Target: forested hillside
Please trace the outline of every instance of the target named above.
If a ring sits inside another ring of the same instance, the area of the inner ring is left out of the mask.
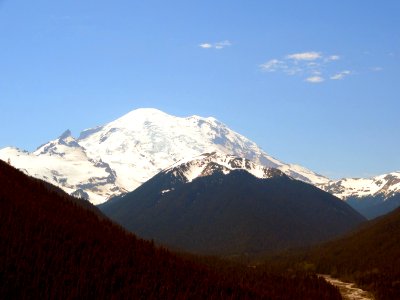
[[[311,185],[290,178],[278,170],[271,169],[271,178],[263,179],[257,178],[245,170],[234,170],[227,174],[221,172],[222,165],[209,163],[211,175],[199,177],[192,181],[182,184],[174,174],[179,174],[180,168],[160,173],[132,192],[112,199],[99,207],[104,213],[127,229],[144,238],[154,240],[168,246],[196,253],[231,256],[244,255],[253,256],[267,251],[271,252],[318,243],[352,230],[366,219],[341,200]]]
[[[5,299],[196,299],[258,299],[340,299],[338,291],[321,279],[301,273],[295,274],[279,274],[237,266],[228,267],[223,264],[203,264],[156,247],[152,243],[137,238],[102,216],[95,208],[80,200],[71,197],[41,181],[29,177],[0,161],[0,298]]]
[[[400,208],[393,212],[372,221],[358,231],[347,237],[326,244],[311,252],[311,259],[316,265],[319,271],[341,277],[348,280],[357,282],[360,286],[374,293],[378,299],[399,299],[400,295]]]
[[[359,229],[345,236],[312,248],[293,251],[289,253],[285,253],[265,259],[263,266],[267,268],[271,268],[276,271],[291,270],[300,270],[313,273],[328,274],[348,282],[354,282],[363,289],[372,292],[377,300],[387,300],[400,299],[400,207],[398,209],[386,215],[368,222]]]

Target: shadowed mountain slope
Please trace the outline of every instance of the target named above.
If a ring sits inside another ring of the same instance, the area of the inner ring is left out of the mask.
[[[377,300],[386,300],[399,299],[400,291],[400,207],[394,211],[388,214],[363,224],[360,228],[351,233],[339,238],[311,248],[299,250],[268,257],[265,262],[265,266],[269,267],[273,267],[275,271],[289,270],[307,270],[339,277],[342,281],[354,282],[363,289],[372,292]]]
[[[369,222],[360,229],[352,234],[340,239],[327,243],[311,252],[311,258],[321,272],[329,273],[352,281],[356,281],[360,286],[373,292],[378,299],[397,299],[400,295],[400,207],[394,211],[386,215]]]
[[[258,169],[247,161],[237,158],[218,163],[210,158],[211,154],[201,159],[175,166],[158,174],[134,191],[123,196],[114,198],[99,207],[104,213],[127,229],[145,238],[154,240],[171,247],[199,253],[226,255],[256,254],[267,251],[271,252],[294,247],[304,246],[324,241],[353,229],[365,220],[362,216],[341,200],[309,184],[290,178],[277,169],[267,168]],[[242,169],[230,169],[232,165],[237,166],[239,161],[249,171]],[[262,178],[255,177],[248,172],[259,173]],[[199,174],[197,178],[192,178],[194,174]]]

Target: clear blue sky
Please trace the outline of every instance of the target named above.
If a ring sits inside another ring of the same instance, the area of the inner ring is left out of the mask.
[[[0,0],[0,148],[11,145],[30,150],[58,136],[68,127],[76,137],[81,130],[108,122],[138,107],[153,107],[178,116],[198,115],[215,117],[256,142],[268,153],[283,161],[300,164],[330,177],[369,176],[400,169],[400,1],[343,0],[339,1],[217,1],[166,1],[38,0],[34,1]]]

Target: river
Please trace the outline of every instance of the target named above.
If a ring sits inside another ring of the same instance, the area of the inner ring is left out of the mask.
[[[341,294],[344,300],[374,300],[374,298],[370,293],[359,288],[353,283],[348,283],[338,280],[340,279],[333,278],[329,275],[319,275],[321,276],[327,281],[333,285],[339,288]]]

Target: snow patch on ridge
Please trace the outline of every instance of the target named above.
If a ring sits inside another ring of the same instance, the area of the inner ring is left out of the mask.
[[[180,161],[163,171],[164,173],[173,172],[175,176],[183,176],[186,182],[192,182],[195,178],[212,175],[215,172],[221,172],[226,175],[230,173],[233,170],[241,169],[246,171],[258,178],[262,178],[264,179],[276,176],[283,176],[283,173],[275,169],[266,167],[256,164],[250,160],[232,155],[222,154],[224,153],[211,152],[213,153],[205,153],[190,159],[185,159]]]

